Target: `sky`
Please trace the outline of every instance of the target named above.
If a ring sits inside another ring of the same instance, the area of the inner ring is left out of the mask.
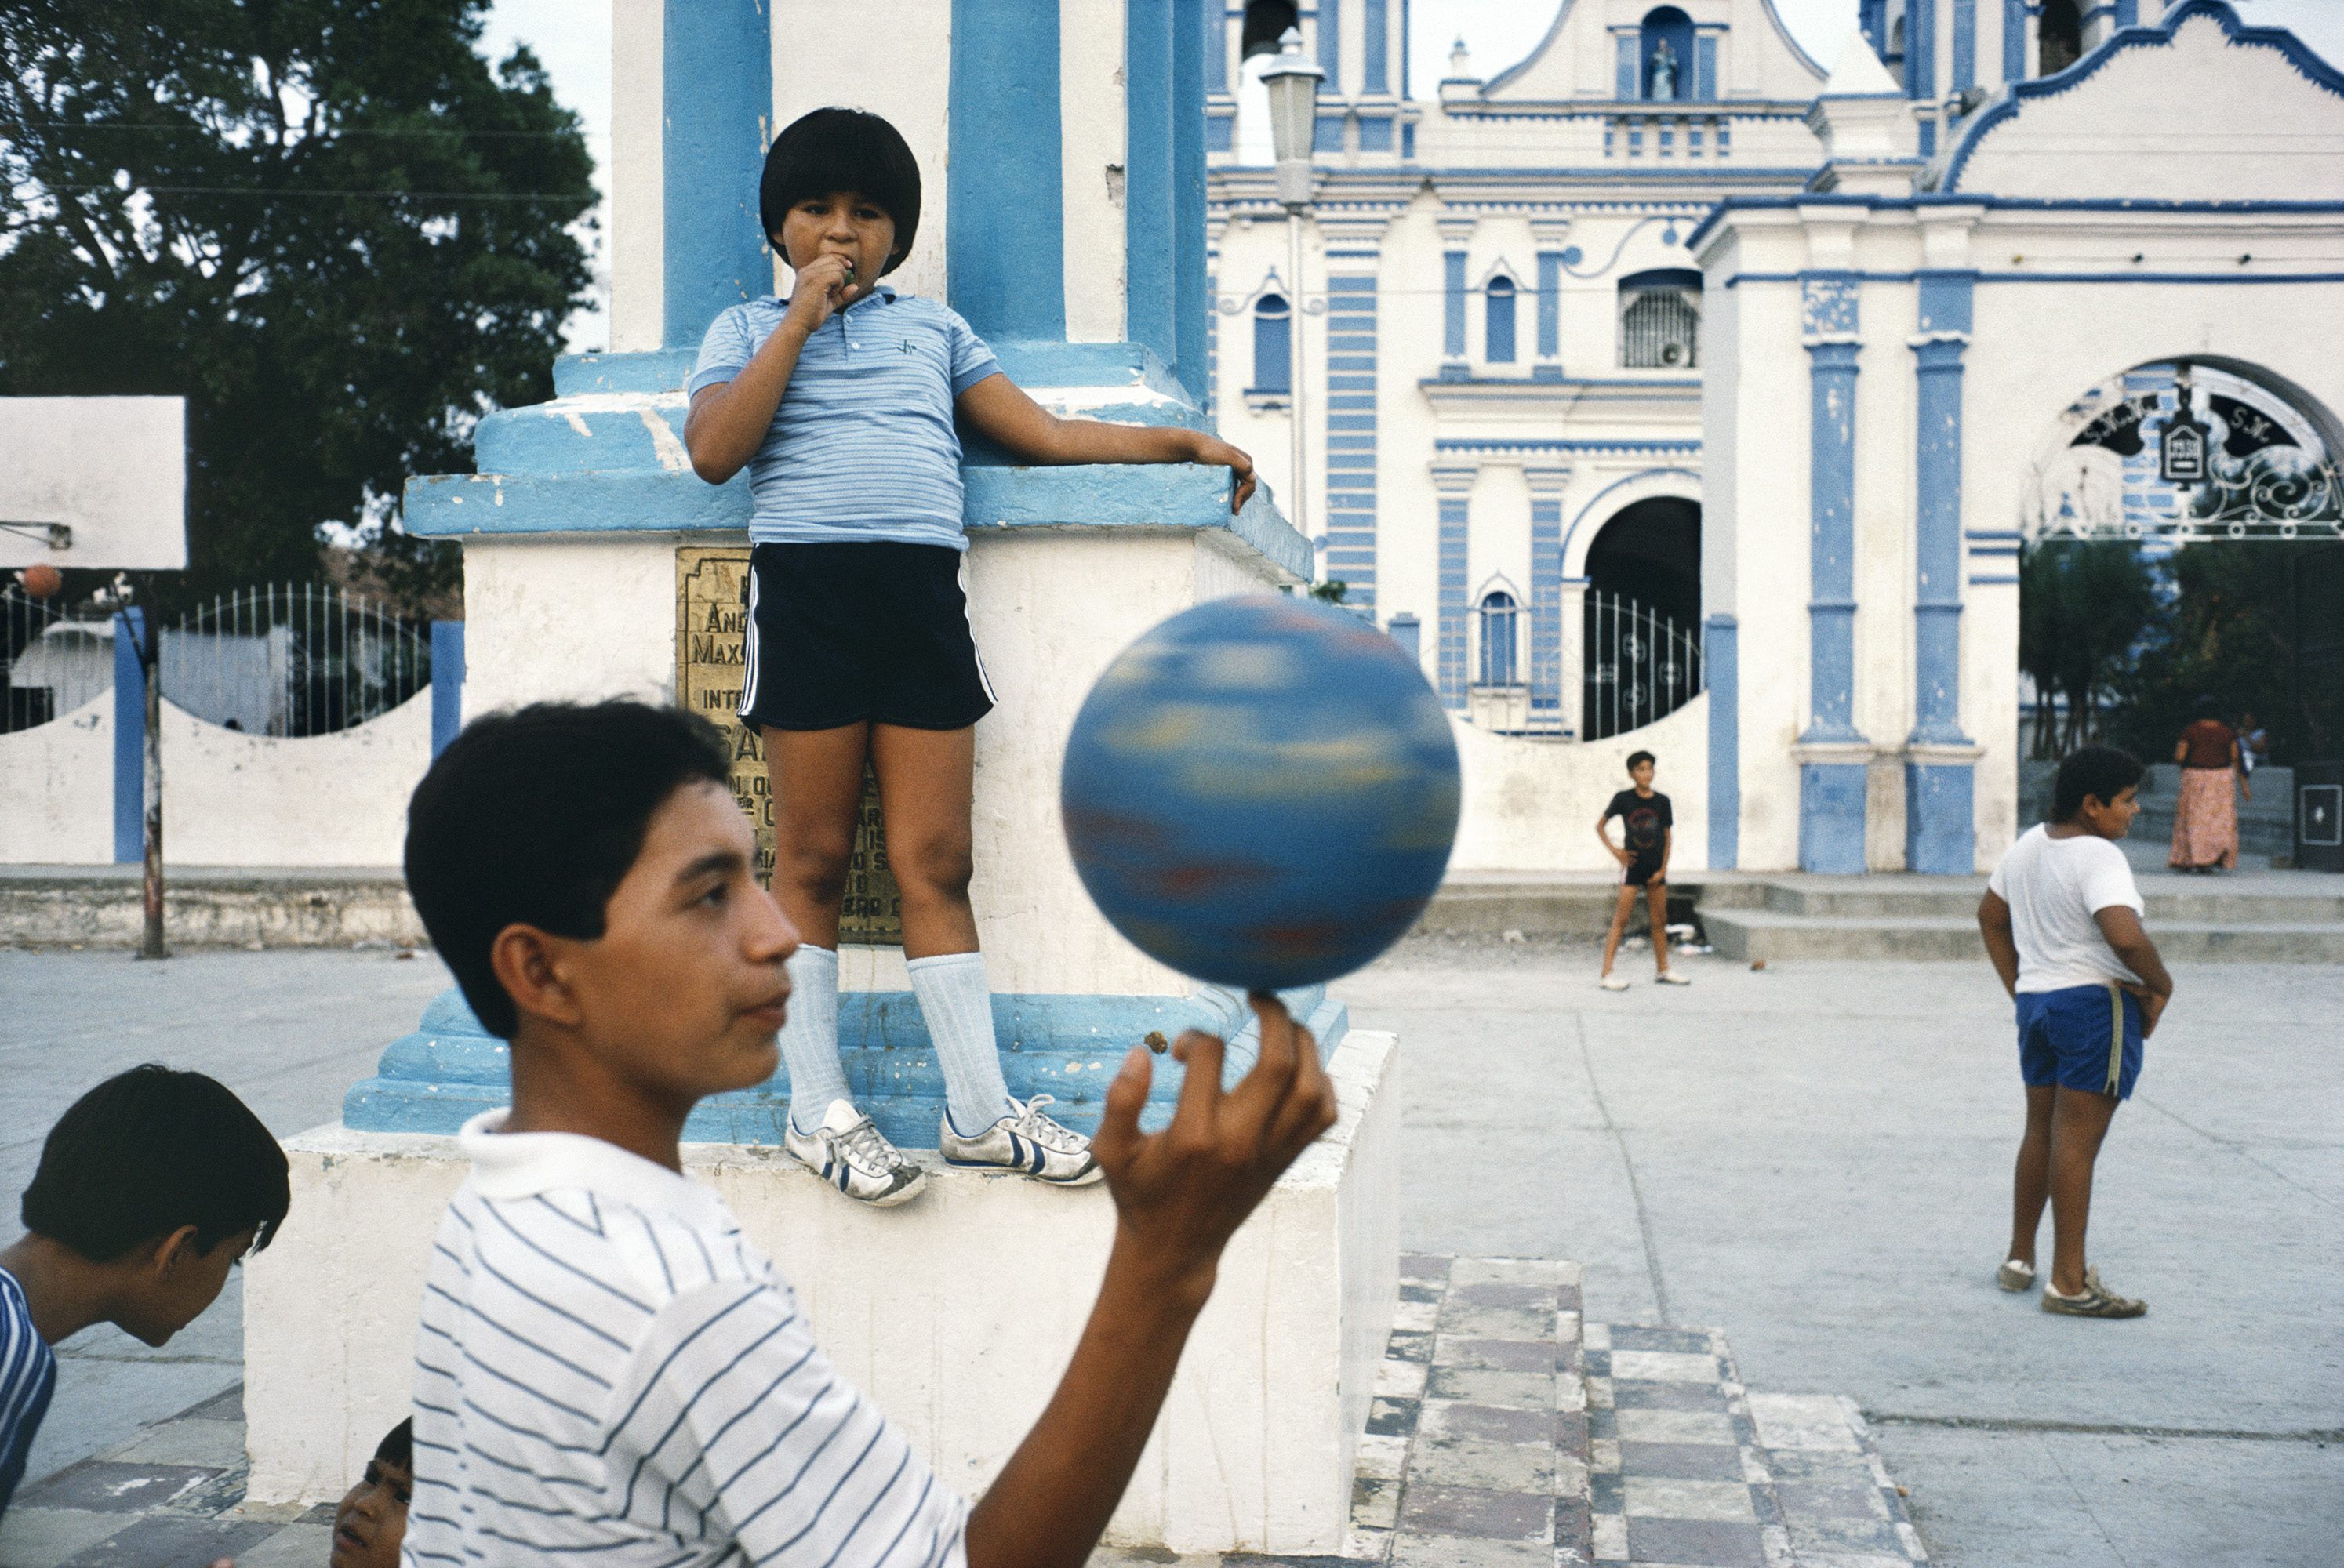
[[[606,198],[600,246],[608,246],[607,166],[611,143],[611,24],[608,0],[491,0],[481,45],[491,60],[502,59],[518,41],[527,43],[549,72],[559,101],[580,112]],[[1560,6],[1551,0],[1411,0],[1410,88],[1420,98],[1431,96],[1447,69],[1450,48],[1461,36],[1470,50],[1473,75],[1490,79],[1524,58],[1544,36]],[[2231,0],[2244,21],[2288,27],[2330,62],[2344,63],[2344,0]],[[1854,30],[1857,0],[1773,0],[1778,15],[1799,45],[1827,70]],[[567,332],[573,351],[607,347],[607,256],[599,247],[594,257],[596,305],[572,317]]]

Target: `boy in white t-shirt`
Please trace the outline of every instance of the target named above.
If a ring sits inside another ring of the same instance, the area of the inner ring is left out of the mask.
[[[2023,1292],[2036,1282],[2036,1237],[2046,1197],[2054,1218],[2054,1257],[2040,1304],[2046,1312],[2124,1319],[2145,1313],[2146,1302],[2108,1292],[2086,1260],[2085,1241],[2096,1157],[2118,1103],[2131,1095],[2140,1068],[2143,1046],[2172,995],[2173,982],[2139,920],[2144,906],[2117,841],[2126,836],[2138,807],[2135,798],[2143,766],[2122,750],[2096,745],[2068,757],[2057,773],[2053,819],[2025,833],[1996,865],[1977,916],[1991,961],[2015,1002],[2028,1118],[2015,1174],[2014,1233],[1996,1282],[2005,1291]]]

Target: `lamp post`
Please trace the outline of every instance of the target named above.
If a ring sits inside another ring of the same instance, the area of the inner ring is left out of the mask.
[[[1291,306],[1288,316],[1290,338],[1289,367],[1293,477],[1292,520],[1308,536],[1310,531],[1307,512],[1307,439],[1303,388],[1305,384],[1302,326],[1306,312],[1303,291],[1303,217],[1311,204],[1311,155],[1316,116],[1316,97],[1325,73],[1304,57],[1299,31],[1289,27],[1280,38],[1280,53],[1260,76],[1268,92],[1278,198],[1287,209],[1288,223]]]

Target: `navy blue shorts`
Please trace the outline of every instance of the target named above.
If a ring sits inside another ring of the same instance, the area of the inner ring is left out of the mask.
[[[994,696],[974,642],[960,575],[964,555],[945,546],[876,541],[759,544],[753,548],[748,587],[747,675],[739,715],[753,727],[813,732],[865,721],[920,729],[952,730],[973,725],[994,706]]]
[[[2129,1099],[2143,1060],[2140,1002],[2135,996],[2112,984],[2080,986],[2046,992],[2021,992],[2016,997],[2022,1081],[2029,1087],[2056,1085]]]

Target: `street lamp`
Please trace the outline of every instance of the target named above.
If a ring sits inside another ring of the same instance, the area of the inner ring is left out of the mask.
[[[1311,201],[1311,154],[1315,130],[1317,93],[1325,73],[1304,57],[1299,30],[1288,27],[1280,39],[1280,52],[1259,77],[1268,92],[1278,199],[1287,209],[1288,220],[1291,307],[1288,316],[1291,342],[1289,368],[1293,476],[1293,521],[1308,534],[1306,505],[1307,449],[1303,387],[1305,383],[1302,326],[1306,313],[1303,288],[1303,217]]]

